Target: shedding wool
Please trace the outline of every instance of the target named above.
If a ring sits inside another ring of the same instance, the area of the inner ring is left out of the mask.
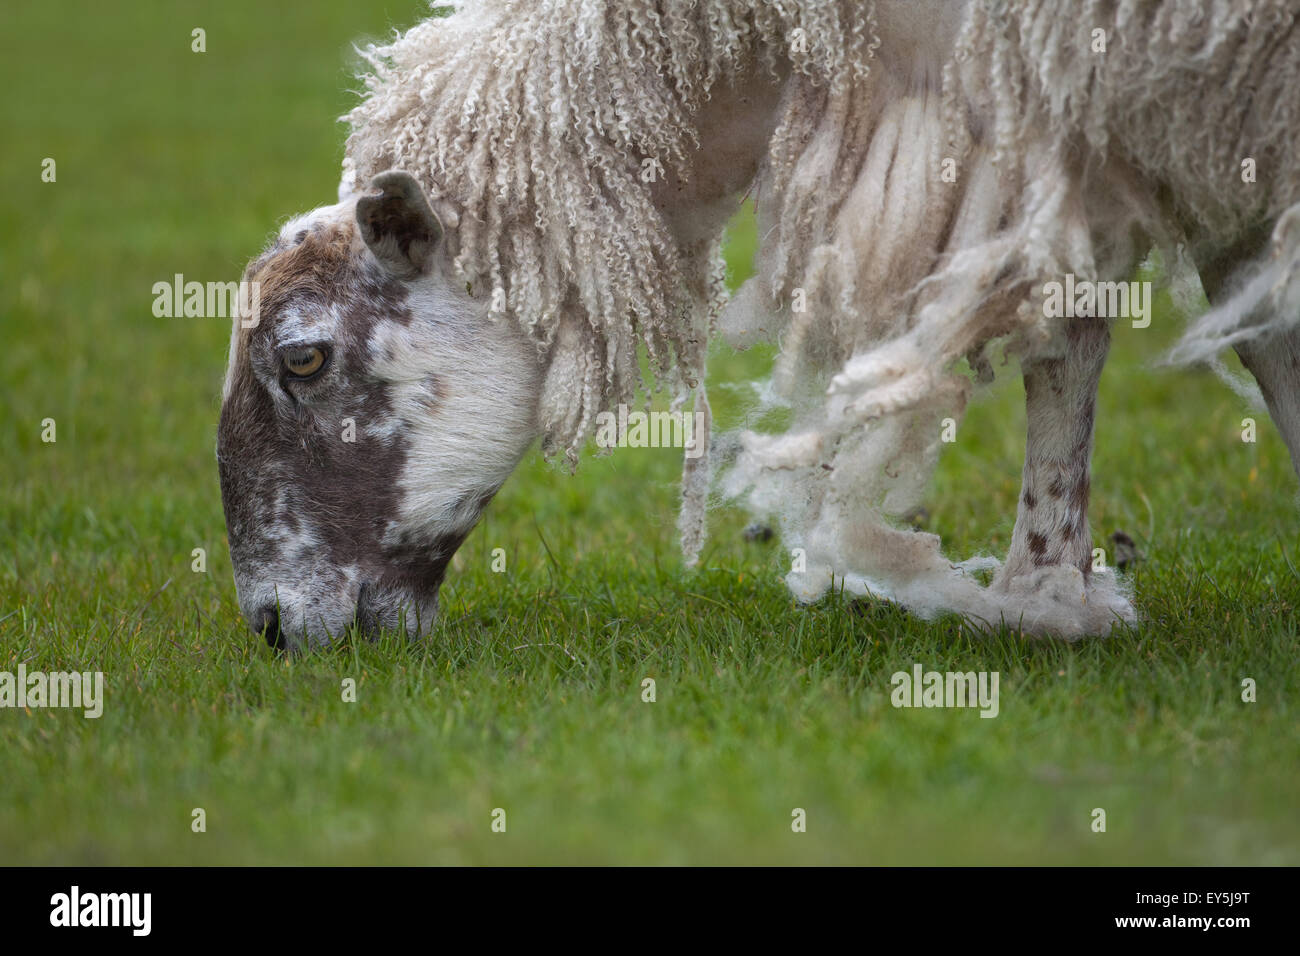
[[[900,528],[895,519],[917,504],[939,456],[942,419],[959,419],[973,387],[994,377],[995,347],[1026,362],[1060,353],[1063,328],[1043,310],[1042,285],[1066,274],[1097,280],[1125,279],[1155,246],[1174,282],[1199,288],[1193,263],[1271,224],[1258,264],[1227,299],[1192,323],[1170,359],[1209,362],[1223,347],[1300,320],[1300,32],[1294,0],[1048,0],[1020,3],[978,0],[954,9],[952,55],[908,69],[882,69],[895,39],[879,21],[876,4],[841,0],[477,0],[366,51],[371,68],[363,101],[351,114],[344,173],[360,185],[387,168],[406,169],[459,213],[457,268],[468,284],[527,332],[550,362],[542,402],[546,449],[575,461],[601,410],[632,401],[639,387],[664,384],[703,407],[705,346],[714,325],[738,348],[761,339],[780,341],[780,357],[759,405],[789,407],[793,422],[783,435],[745,431],[719,440],[722,495],[779,520],[785,544],[801,556],[786,582],[800,599],[815,600],[831,587],[887,597],[926,617],[952,610],[976,621],[1076,637],[1135,617],[1115,574],[1053,566],[983,585],[975,572],[997,572],[996,558],[949,561],[935,536]],[[647,158],[684,175],[695,112],[720,77],[753,66],[788,69],[777,124],[753,191],[760,222],[756,274],[726,306],[717,255],[692,256],[675,247],[639,176]],[[681,528],[688,560],[699,554],[711,472],[708,454],[686,467]],[[1243,156],[1264,171],[1248,193],[1240,188]],[[655,381],[643,383],[636,353],[646,348]],[[1098,27],[1105,31],[1106,52],[1092,55]]]

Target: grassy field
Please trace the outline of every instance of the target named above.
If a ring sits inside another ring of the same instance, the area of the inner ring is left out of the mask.
[[[1297,612],[1300,535],[1295,478],[1282,443],[1263,415],[1257,444],[1241,442],[1242,405],[1208,373],[1151,371],[1150,363],[1178,331],[1165,312],[1145,331],[1120,328],[1101,392],[1092,519],[1098,546],[1117,528],[1133,535],[1148,558],[1134,571],[1142,626],[1075,646],[972,633],[954,621],[919,622],[888,606],[794,604],[779,580],[788,563],[778,544],[745,541],[743,514],[720,512],[700,570],[684,570],[674,542],[677,452],[633,449],[586,463],[572,478],[530,457],[464,547],[443,590],[444,620],[426,644],[356,642],[292,660],[275,656],[238,619],[212,450],[229,327],[223,319],[155,319],[150,286],[177,273],[203,281],[233,279],[284,216],[334,199],[352,40],[413,21],[421,4],[324,2],[280,8],[241,3],[5,3],[0,221],[0,670],[103,670],[107,691],[101,719],[59,710],[0,710],[0,863],[1300,863]],[[954,555],[1004,551],[1012,529],[1024,432],[1021,386],[1011,374],[973,406],[927,497],[930,522]],[[970,710],[900,710],[890,706],[890,674],[924,668],[1001,673],[1001,714],[989,721]],[[711,376],[724,425],[740,413],[721,383],[758,378],[771,356],[716,349]],[[753,236],[741,225],[729,253],[740,278]],[[807,833],[791,832],[792,809],[807,810]],[[490,572],[495,547],[507,550],[507,573]],[[190,52],[193,28],[206,29],[206,53]],[[1257,702],[1241,701],[1242,679],[1257,681]],[[1092,832],[1093,808],[1106,809],[1107,832]],[[494,808],[507,811],[506,833],[490,830]],[[41,182],[44,158],[57,161],[57,181]],[[640,700],[645,677],[657,681],[657,701]],[[206,833],[191,832],[193,809],[206,811]],[[357,702],[342,701],[343,679],[357,681]],[[57,442],[40,440],[45,418],[56,420]],[[198,547],[207,549],[206,573],[190,569]]]

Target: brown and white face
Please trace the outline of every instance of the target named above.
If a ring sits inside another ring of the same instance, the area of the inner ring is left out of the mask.
[[[535,350],[509,320],[493,321],[486,307],[451,276],[449,247],[454,239],[454,214],[439,219],[413,177],[392,171],[376,178],[373,191],[293,219],[244,275],[259,290],[256,318],[236,319],[218,432],[217,455],[229,541],[240,608],[253,629],[281,648],[326,643],[354,624],[363,630],[403,629],[412,637],[428,633],[436,612],[438,590],[450,559],[537,434],[536,410],[542,370]]]

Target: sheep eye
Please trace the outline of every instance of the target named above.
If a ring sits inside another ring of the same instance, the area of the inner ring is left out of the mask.
[[[297,378],[307,378],[313,376],[323,368],[327,359],[326,353],[322,348],[313,346],[287,350],[282,356],[283,365],[290,376]]]

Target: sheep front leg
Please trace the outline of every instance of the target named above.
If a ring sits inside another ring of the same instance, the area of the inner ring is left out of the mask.
[[[1080,569],[1086,582],[1092,568],[1092,546],[1087,513],[1090,493],[1090,468],[1098,384],[1109,346],[1110,332],[1107,320],[1101,318],[1077,318],[1069,320],[1065,356],[1029,363],[1023,369],[1028,421],[1026,452],[1021,493],[1009,555],[994,585],[1006,590],[1012,581],[1045,566],[1066,565]]]

